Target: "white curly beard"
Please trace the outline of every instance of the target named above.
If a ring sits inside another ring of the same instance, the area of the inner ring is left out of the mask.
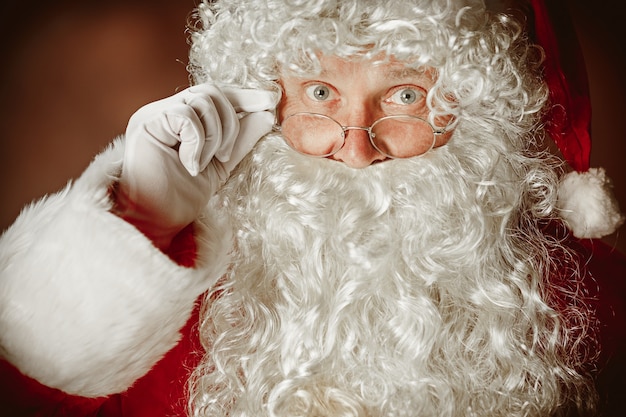
[[[419,158],[390,161],[357,171],[332,160],[304,157],[290,150],[278,137],[267,137],[241,165],[225,188],[217,206],[231,217],[237,236],[232,272],[206,304],[200,333],[208,352],[191,386],[194,414],[212,416],[368,416],[549,415],[560,399],[559,387],[570,370],[556,352],[560,335],[558,315],[542,301],[538,282],[543,279],[524,258],[534,256],[515,246],[501,231],[521,192],[507,183],[492,192],[498,197],[480,199],[476,179],[467,178],[468,166],[445,147]],[[507,258],[511,252],[519,257],[513,261]]]

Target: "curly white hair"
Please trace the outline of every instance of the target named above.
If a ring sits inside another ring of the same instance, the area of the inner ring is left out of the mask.
[[[285,0],[252,2],[245,0],[203,2],[197,9],[197,18],[192,28],[189,70],[195,83],[210,82],[281,91],[277,84],[281,71],[287,70],[302,74],[312,74],[320,69],[319,54],[328,54],[352,58],[393,57],[411,66],[429,66],[437,70],[438,79],[429,96],[434,118],[438,112],[455,115],[455,120],[490,119],[492,126],[510,133],[510,138],[519,138],[520,133],[529,131],[547,99],[547,90],[540,76],[541,50],[525,41],[523,28],[505,14],[492,19],[481,0],[411,1],[382,2],[377,0],[343,1],[320,0],[314,1]]]

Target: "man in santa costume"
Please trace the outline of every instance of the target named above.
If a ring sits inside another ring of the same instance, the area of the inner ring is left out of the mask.
[[[612,291],[624,274],[624,259],[593,239],[612,232],[624,220],[607,191],[610,185],[601,169],[588,170],[588,144],[573,127],[575,141],[548,122],[558,89],[539,49],[529,44],[525,31],[511,16],[488,12],[482,1],[418,0],[395,2],[357,0],[265,1],[225,0],[200,4],[192,36],[190,68],[195,85],[171,97],[144,106],[131,117],[126,133],[96,158],[81,177],[61,191],[27,207],[0,240],[0,351],[3,357],[3,409],[10,415],[60,416],[540,416],[596,413],[604,402],[596,387],[597,370],[621,339],[610,336],[623,329],[623,312]],[[545,150],[546,127],[552,130],[563,155],[575,170],[564,177],[564,166]],[[542,3],[532,1],[536,18],[542,18]],[[536,32],[538,39],[552,39],[550,33]],[[573,195],[584,186],[584,201]]]

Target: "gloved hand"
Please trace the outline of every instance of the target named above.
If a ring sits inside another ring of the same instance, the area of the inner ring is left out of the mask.
[[[206,84],[193,86],[172,96],[149,104],[141,108],[130,118],[126,132],[126,145],[122,171],[116,191],[113,212],[133,224],[153,241],[157,247],[166,250],[174,236],[186,226],[195,220],[210,198],[228,178],[232,170],[252,148],[259,139],[271,130],[274,118],[270,110],[275,107],[274,94],[268,91],[218,87]]]

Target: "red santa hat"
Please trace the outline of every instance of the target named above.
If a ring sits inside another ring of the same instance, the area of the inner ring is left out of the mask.
[[[590,168],[591,136],[590,138],[591,110],[587,76],[583,56],[570,21],[561,13],[566,9],[563,4],[552,4],[562,12],[551,14],[544,0],[531,0],[534,16],[534,38],[543,48],[546,54],[545,69],[545,78],[550,91],[551,109],[546,115],[545,124],[547,132],[555,142],[564,158],[574,170],[561,179],[558,194],[558,206],[562,218],[576,237],[583,238],[598,238],[614,233],[625,220],[619,209],[618,203],[612,191],[612,185],[603,168]]]

